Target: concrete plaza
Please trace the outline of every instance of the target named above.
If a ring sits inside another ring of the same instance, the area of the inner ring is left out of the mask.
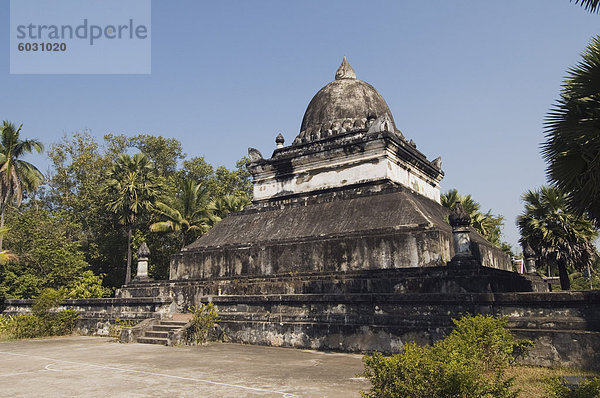
[[[169,347],[143,344],[119,344],[108,338],[77,336],[57,338],[4,342],[0,343],[0,396],[5,397],[234,397],[358,397],[360,390],[369,389],[369,383],[356,375],[363,370],[361,355],[233,344],[211,343],[206,346]]]

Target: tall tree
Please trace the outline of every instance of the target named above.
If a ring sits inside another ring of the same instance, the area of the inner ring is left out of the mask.
[[[582,269],[592,262],[595,256],[595,249],[592,243],[597,236],[597,232],[591,221],[584,216],[578,215],[570,211],[567,206],[567,198],[565,194],[555,187],[544,186],[539,189],[527,192],[521,197],[525,203],[524,212],[518,217],[517,222],[521,235],[522,244],[528,243],[534,250],[541,263],[557,265],[562,289],[567,291],[570,287],[568,272],[568,265],[578,269]]]
[[[122,233],[115,225],[118,221],[116,215],[107,209],[105,205],[108,200],[107,193],[104,188],[109,171],[117,158],[126,149],[127,141],[119,136],[106,135],[103,142],[99,142],[88,131],[66,135],[58,142],[51,145],[48,154],[52,162],[52,167],[48,179],[48,185],[40,196],[52,211],[62,211],[63,216],[69,221],[80,225],[80,235],[81,249],[95,274],[105,274],[104,282],[107,286],[116,287],[122,285],[125,271],[124,266],[126,248]]]
[[[194,232],[201,232],[207,227],[203,222],[203,218],[205,207],[208,197],[207,190],[200,185],[191,180],[184,181],[173,206],[160,202],[156,203],[156,210],[158,215],[164,220],[154,223],[150,226],[150,230],[154,232],[175,231],[181,231],[181,246],[182,248],[191,242]]]
[[[582,55],[582,61],[576,66],[570,69],[563,84],[560,98],[546,116],[546,142],[542,144],[542,155],[548,164],[547,173],[549,181],[558,187],[567,194],[570,206],[580,214],[585,213],[600,226],[600,36],[594,38]]]
[[[154,166],[144,154],[138,153],[132,156],[125,154],[120,155],[110,171],[106,184],[106,190],[109,196],[106,207],[118,216],[119,220],[127,228],[127,264],[125,280],[125,285],[131,282],[132,243],[133,230],[137,227],[137,220],[145,213],[150,213],[153,209],[154,204],[158,199],[160,192],[160,188]]]
[[[4,120],[0,133],[0,228],[4,226],[5,213],[8,205],[14,201],[18,207],[21,203],[24,192],[30,193],[38,187],[43,181],[43,174],[32,164],[20,159],[23,155],[35,151],[39,153],[43,152],[43,146],[40,141],[33,139],[21,140],[20,135],[22,124],[16,129],[14,124]],[[0,252],[2,249],[3,238],[0,234]]]

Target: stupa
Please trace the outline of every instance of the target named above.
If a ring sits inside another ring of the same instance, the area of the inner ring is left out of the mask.
[[[201,302],[216,302],[220,315],[219,324],[230,340],[248,343],[357,351],[380,350],[389,352],[398,351],[407,338],[428,342],[443,335],[451,325],[451,319],[464,312],[479,313],[491,294],[500,292],[545,291],[546,285],[538,278],[519,275],[512,271],[509,257],[474,231],[467,213],[450,215],[440,203],[440,182],[443,176],[440,157],[430,162],[399,130],[383,97],[369,84],[358,79],[345,57],[333,81],[318,91],[307,107],[299,133],[291,145],[286,147],[283,135],[278,135],[272,156],[265,159],[257,149],[249,148],[254,188],[253,202],[241,212],[230,214],[207,233],[172,257],[169,282],[142,282],[120,289],[120,297],[172,297],[178,312]]]
[[[173,259],[170,274],[171,280],[243,276],[265,276],[286,273],[324,272],[335,273],[352,271],[444,266],[453,257],[452,232],[447,220],[447,211],[440,204],[440,182],[443,176],[440,157],[430,162],[397,128],[391,112],[382,96],[369,84],[358,79],[345,57],[333,81],[318,91],[306,109],[299,134],[290,146],[285,146],[281,134],[276,139],[277,146],[270,159],[264,159],[258,150],[249,148],[250,168],[254,181],[254,199],[252,205],[240,213],[229,216],[208,233],[186,248]],[[511,270],[510,258],[474,232],[472,237],[474,250],[483,266],[505,270]]]
[[[223,219],[214,228],[172,258],[169,281],[154,281],[145,277],[145,249],[139,265],[141,276],[116,291],[116,298],[67,300],[62,305],[80,312],[76,327],[81,333],[104,334],[120,319],[142,321],[122,334],[120,340],[172,345],[185,341],[187,309],[200,303],[214,302],[219,310],[218,331],[224,340],[243,343],[358,352],[400,352],[405,342],[430,343],[450,333],[454,320],[467,313],[505,316],[513,334],[536,341],[527,360],[530,364],[548,366],[556,365],[598,369],[600,346],[600,292],[547,292],[547,286],[535,273],[535,267],[528,266],[528,276],[512,272],[509,257],[472,230],[470,216],[458,205],[450,214],[440,204],[441,159],[429,160],[398,129],[385,101],[372,86],[357,79],[354,71],[345,58],[332,81],[316,94],[306,110],[298,136],[286,147],[284,137],[278,134],[273,155],[266,160],[257,149],[249,149],[255,194],[252,205]],[[32,300],[5,300],[5,314],[29,313]]]

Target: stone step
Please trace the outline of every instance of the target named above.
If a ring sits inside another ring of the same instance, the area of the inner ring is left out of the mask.
[[[156,338],[162,338],[166,339],[168,336],[169,332],[163,331],[146,331],[143,337]]]
[[[444,267],[418,267],[338,272],[309,272],[297,274],[292,273],[258,276],[237,276],[181,281],[172,281],[169,285],[153,283],[146,285],[136,285],[126,288],[122,293],[132,296],[155,296],[172,294],[172,290],[193,290],[194,295],[241,295],[284,294],[333,294],[372,293],[439,292],[450,287],[454,292],[480,291],[482,287],[488,286],[483,291],[506,292],[506,288],[527,291],[531,286],[536,291],[545,291],[547,284],[538,277],[530,275],[518,275],[511,272],[482,267],[476,270],[470,269],[451,269]]]
[[[146,337],[139,337],[137,340],[138,343],[149,344],[168,345],[168,339],[166,338]]]
[[[151,329],[151,331],[164,332],[168,332],[170,331],[179,329],[181,326],[167,325],[162,325],[158,324],[160,325],[153,325]]]
[[[162,320],[158,323],[162,326],[172,326],[178,328],[185,326],[188,323],[184,321],[176,321]]]

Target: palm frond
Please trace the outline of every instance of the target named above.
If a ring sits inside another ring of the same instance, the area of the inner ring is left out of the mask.
[[[593,13],[598,11],[600,7],[600,0],[570,0],[573,2],[580,5],[586,9],[588,11]]]

